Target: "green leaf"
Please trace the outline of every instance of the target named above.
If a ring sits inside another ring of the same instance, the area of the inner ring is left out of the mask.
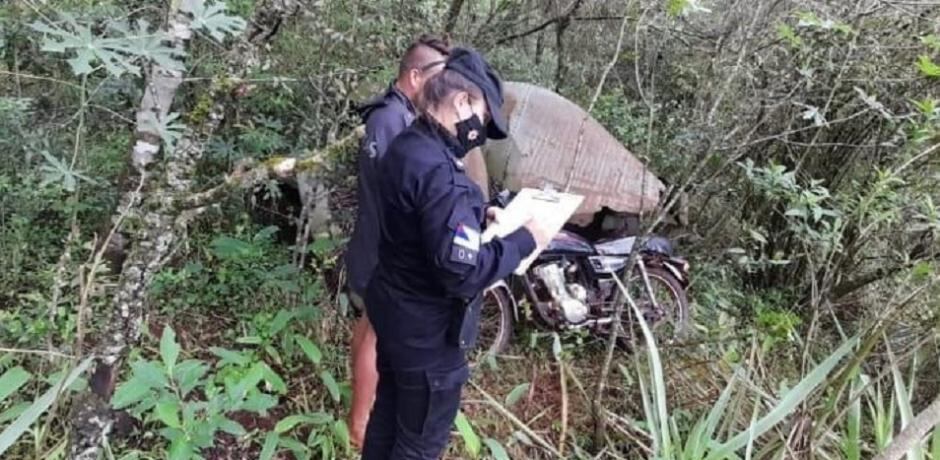
[[[12,423],[0,434],[0,459],[3,455],[33,424],[58,398],[74,381],[86,371],[92,362],[92,358],[90,357],[84,360],[66,376],[58,381],[41,396],[37,399]]]
[[[510,458],[503,446],[497,440],[490,438],[485,438],[484,443],[487,447],[490,452],[491,456],[496,460],[510,460]]]
[[[245,28],[246,22],[240,17],[227,15],[225,12],[226,7],[225,2],[221,1],[207,5],[206,0],[182,0],[181,9],[193,15],[192,27],[195,29],[204,31],[217,41],[223,41],[226,35],[234,35]]]
[[[17,366],[6,371],[0,378],[0,404],[9,396],[17,391],[22,386],[30,380],[31,374],[21,367]]]
[[[269,432],[265,438],[262,449],[259,455],[259,460],[272,460],[277,451],[277,449],[280,439],[277,433],[273,432]]]
[[[677,17],[681,15],[686,9],[689,5],[689,0],[668,0],[666,7],[667,14],[673,17]]]
[[[254,345],[258,345],[263,343],[263,339],[259,336],[247,336],[236,339],[236,343],[243,344]]]
[[[526,382],[518,385],[508,394],[505,400],[505,404],[508,408],[514,405],[530,390],[530,383]]]
[[[4,424],[18,417],[29,407],[30,403],[27,401],[24,401],[17,403],[7,409],[0,414],[0,425]]]
[[[219,347],[211,347],[210,350],[214,355],[220,358],[220,361],[216,365],[220,367],[230,364],[233,364],[239,366],[245,366],[251,363],[251,358],[245,354],[235,351]]]
[[[201,383],[201,380],[209,370],[208,366],[200,360],[191,359],[183,361],[176,366],[176,379],[183,397],[185,397]]]
[[[287,387],[284,381],[271,367],[264,363],[263,366],[264,371],[263,374],[263,378],[271,388],[274,391],[280,394],[283,394],[287,392]]]
[[[211,243],[212,250],[214,255],[223,259],[236,260],[251,254],[254,250],[254,246],[250,243],[234,238],[226,236],[218,236]]]
[[[165,326],[162,335],[160,342],[160,354],[168,375],[172,376],[175,365],[180,352],[180,348],[176,341],[176,335],[172,328]]]
[[[311,341],[307,338],[303,336],[295,334],[294,337],[295,341],[310,361],[315,365],[320,365],[322,358],[322,354],[319,348]]]
[[[320,373],[320,377],[323,383],[326,387],[330,394],[334,402],[340,402],[340,390],[338,385],[332,374],[328,371],[325,370]]]
[[[163,388],[169,385],[165,371],[152,361],[142,360],[138,360],[131,364],[133,376],[151,388]]]
[[[480,438],[473,429],[469,421],[463,413],[462,411],[459,411],[455,419],[455,425],[464,443],[466,453],[472,458],[478,458],[481,452],[482,447]]]
[[[933,62],[929,56],[925,55],[921,55],[918,60],[917,66],[920,71],[924,76],[932,78],[940,78],[940,66]]]
[[[154,407],[154,416],[168,427],[181,429],[182,425],[179,418],[179,403],[176,401],[161,401]]]
[[[273,336],[281,332],[296,315],[295,312],[282,309],[278,311],[275,317],[270,324],[269,335]]]
[[[862,380],[859,375],[855,375],[852,381],[851,390],[849,394],[850,402],[846,420],[845,435],[843,441],[843,452],[845,460],[861,460],[861,397],[860,392],[863,386]]]
[[[168,452],[168,460],[188,460],[192,457],[193,451],[193,447],[185,436],[179,436],[172,442]]]
[[[157,113],[149,112],[142,114],[140,124],[142,130],[157,133],[164,145],[167,151],[173,151],[178,140],[182,138],[186,126],[175,121],[180,117],[180,113],[168,113],[165,117],[157,119]]]
[[[243,436],[247,434],[247,432],[243,426],[239,423],[230,419],[223,417],[219,424],[219,428],[223,431],[234,436],[239,437]]]
[[[858,338],[856,337],[848,340],[784,395],[773,409],[763,417],[755,422],[752,427],[739,433],[710,452],[706,460],[715,460],[727,458],[731,456],[740,449],[745,447],[751,437],[758,438],[782,421],[791,413],[822,383],[832,370],[858,343]]]
[[[333,432],[334,436],[339,443],[343,448],[344,451],[348,453],[350,449],[350,435],[348,426],[345,420],[340,419],[334,421],[333,426]]]
[[[150,394],[151,388],[146,382],[135,376],[118,386],[111,400],[112,407],[116,409],[122,409],[128,407],[141,401]]]
[[[802,40],[795,32],[793,28],[786,24],[779,24],[777,27],[777,32],[779,37],[784,40],[788,42],[790,46],[795,48],[802,46]]]
[[[914,420],[914,413],[911,404],[911,393],[908,391],[907,386],[898,366],[897,362],[890,348],[888,348],[888,355],[890,363],[890,368],[894,383],[894,397],[900,411],[901,430],[903,430]],[[907,453],[907,459],[923,459],[923,447],[920,442],[916,442]]]
[[[317,413],[288,416],[278,422],[273,431],[278,434],[282,434],[289,431],[297,426],[301,424],[320,425],[332,422],[334,420],[332,416],[322,412]]]

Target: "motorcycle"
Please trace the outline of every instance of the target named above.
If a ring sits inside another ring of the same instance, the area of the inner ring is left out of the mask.
[[[619,287],[632,253],[638,252],[630,278],[626,284],[627,290],[658,339],[671,342],[680,338],[690,323],[690,308],[685,290],[689,285],[689,262],[676,255],[671,242],[664,237],[654,236],[644,239],[630,237],[592,241],[572,231],[561,230],[521,276],[513,275],[496,283],[483,293],[480,328],[475,352],[479,358],[502,353],[511,342],[514,324],[530,316],[540,329],[552,331],[587,329],[593,336],[606,337],[616,328],[620,345],[627,345],[638,331],[635,317],[629,305],[624,305],[619,324],[614,324],[616,302],[624,302]],[[522,311],[523,301],[530,307],[528,316]],[[496,203],[505,207],[505,197]]]

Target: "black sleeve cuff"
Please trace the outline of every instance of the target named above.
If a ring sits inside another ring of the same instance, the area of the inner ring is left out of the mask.
[[[523,259],[531,254],[536,248],[536,243],[532,235],[527,228],[521,227],[503,238],[503,240],[515,245],[518,248],[520,259]]]

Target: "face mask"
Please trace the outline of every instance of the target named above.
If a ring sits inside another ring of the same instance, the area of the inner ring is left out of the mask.
[[[457,139],[465,151],[464,155],[474,148],[484,145],[486,141],[486,134],[484,125],[477,115],[473,114],[468,118],[459,122],[455,125],[457,132]]]

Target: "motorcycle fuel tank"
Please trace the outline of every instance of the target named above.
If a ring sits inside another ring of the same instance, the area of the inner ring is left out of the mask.
[[[585,239],[578,235],[568,231],[562,230],[552,239],[543,254],[585,255],[594,254],[594,247]]]

